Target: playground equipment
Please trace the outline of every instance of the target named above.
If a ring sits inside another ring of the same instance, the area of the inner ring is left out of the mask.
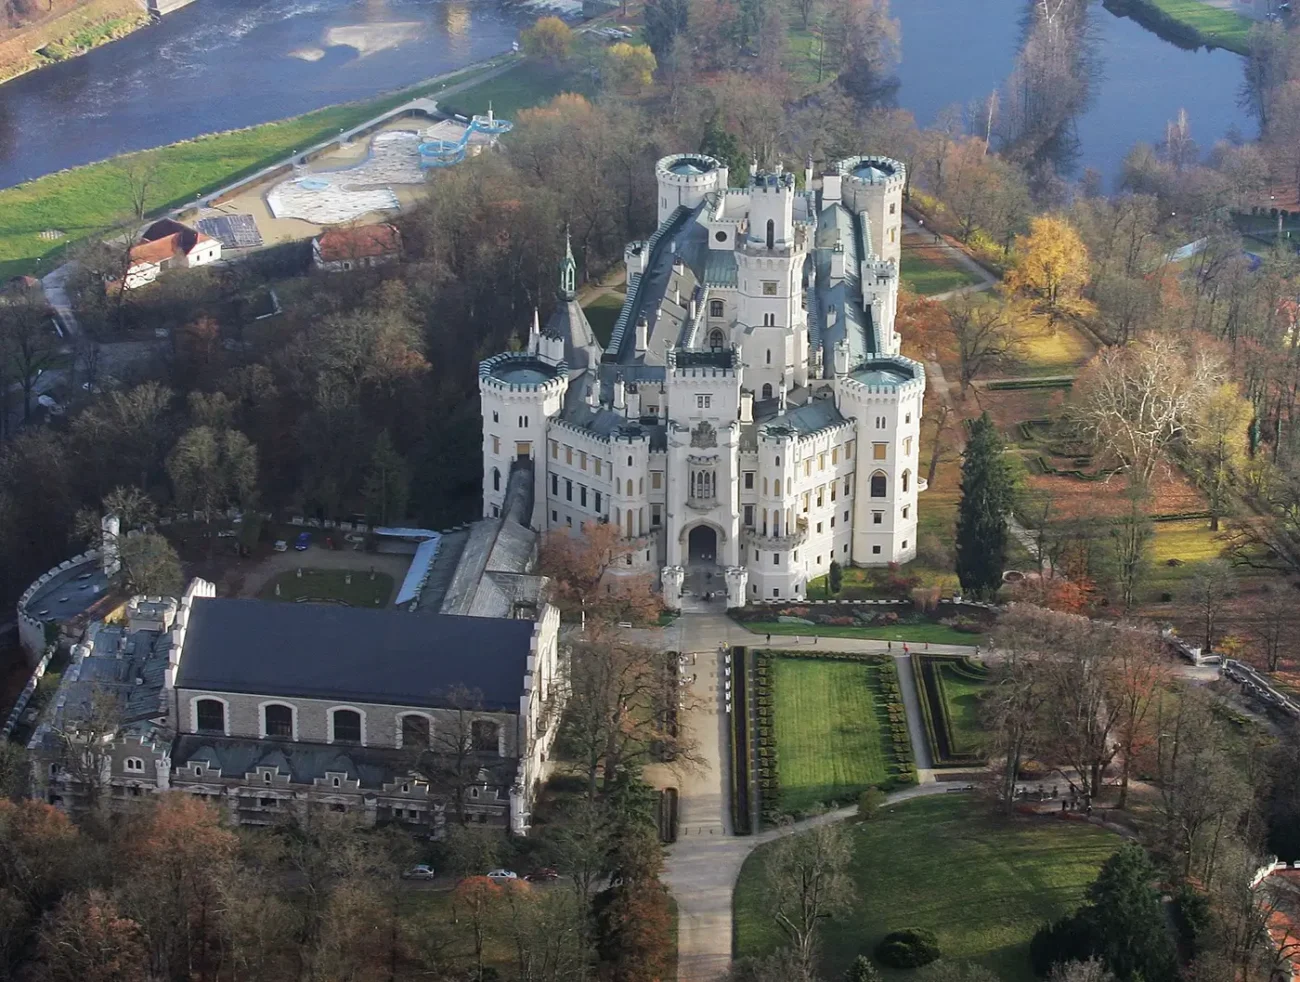
[[[474,115],[459,140],[454,141],[442,140],[430,140],[419,145],[420,165],[423,168],[450,166],[463,161],[466,155],[468,143],[474,133],[482,133],[495,138],[513,129],[513,122],[495,118],[490,105],[488,113],[484,115]]]

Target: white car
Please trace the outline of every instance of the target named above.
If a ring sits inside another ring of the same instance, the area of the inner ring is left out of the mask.
[[[274,545],[274,551],[279,552],[286,552],[288,548],[287,540],[277,540]]]
[[[502,883],[518,879],[518,874],[512,871],[502,869],[490,870],[485,876],[495,883]]]
[[[420,880],[432,880],[436,878],[435,870],[431,866],[424,864],[418,864],[404,871],[401,875],[403,879]]]

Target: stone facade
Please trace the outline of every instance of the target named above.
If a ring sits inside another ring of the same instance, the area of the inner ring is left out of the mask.
[[[925,382],[923,366],[900,355],[895,323],[905,167],[885,157],[856,157],[837,162],[817,181],[810,167],[802,190],[789,172],[751,173],[747,187],[730,188],[727,168],[712,158],[690,153],[657,162],[659,228],[651,239],[627,247],[628,294],[608,348],[597,346],[574,299],[571,255],[561,268],[561,308],[544,329],[535,321],[525,350],[485,360],[479,373],[483,419],[484,515],[500,513],[509,466],[519,458],[535,461],[535,528],[579,530],[585,522],[611,522],[621,531],[624,549],[614,572],[658,573],[671,607],[699,570],[731,606],[762,598],[803,598],[810,579],[827,573],[831,562],[868,566],[909,561],[917,549],[920,425]]]

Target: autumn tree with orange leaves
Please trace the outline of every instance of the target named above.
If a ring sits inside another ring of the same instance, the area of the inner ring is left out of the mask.
[[[543,535],[540,556],[540,571],[551,579],[551,598],[567,619],[576,620],[584,616],[587,620],[612,623],[627,620],[638,622],[652,621],[662,610],[662,602],[648,576],[606,576],[626,554],[626,547],[621,548],[619,528],[611,523],[588,521],[579,530],[553,529]]]
[[[67,895],[46,919],[40,931],[39,946],[40,958],[45,970],[44,978],[52,982],[137,982],[148,977],[149,957],[142,930],[137,922],[123,915],[110,895],[93,887],[86,892]]]

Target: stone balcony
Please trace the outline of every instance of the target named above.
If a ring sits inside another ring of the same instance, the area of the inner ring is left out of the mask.
[[[796,528],[794,532],[783,535],[765,535],[753,529],[744,530],[742,540],[745,544],[761,550],[778,551],[794,549],[805,543],[808,538],[808,523],[806,519],[800,518],[796,520]]]

